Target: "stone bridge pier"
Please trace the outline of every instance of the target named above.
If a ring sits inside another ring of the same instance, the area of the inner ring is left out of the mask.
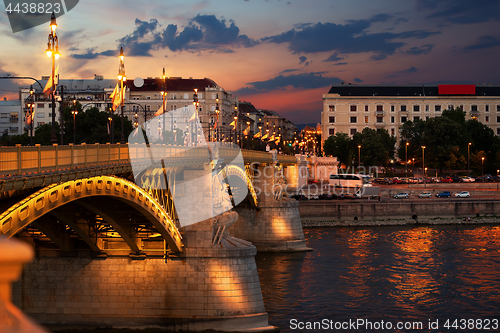
[[[250,241],[256,246],[259,252],[289,252],[310,251],[306,244],[299,213],[299,204],[297,200],[284,197],[285,193],[294,192],[297,184],[293,184],[293,189],[286,182],[285,169],[277,164],[276,159],[274,163],[267,165],[252,165],[253,173],[253,184],[258,197],[258,207],[238,206],[236,210],[240,216],[238,220],[229,232],[236,237]]]

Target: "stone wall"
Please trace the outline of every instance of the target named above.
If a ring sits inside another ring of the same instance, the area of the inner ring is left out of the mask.
[[[412,218],[412,216],[431,218],[444,217],[468,217],[478,215],[500,215],[500,203],[495,201],[466,201],[462,202],[458,201],[420,202],[406,202],[402,200],[398,202],[375,202],[367,203],[366,201],[350,202],[328,201],[301,201],[299,210],[302,219],[342,220],[349,219],[382,219]]]
[[[267,327],[267,315],[265,311],[254,256],[257,250],[252,246],[248,248],[231,250],[205,249],[196,256],[193,252],[189,258],[151,259],[136,261],[127,258],[108,258],[104,260],[95,260],[88,258],[38,258],[26,267],[21,280],[13,287],[13,302],[41,324],[77,328],[90,328],[106,326],[134,328],[157,327],[170,330],[202,330],[206,329],[229,330],[242,330],[259,327]]]

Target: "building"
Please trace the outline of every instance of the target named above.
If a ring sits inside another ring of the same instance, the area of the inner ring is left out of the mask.
[[[420,119],[424,120],[441,115],[443,110],[459,108],[466,112],[466,119],[473,118],[490,127],[496,134],[500,136],[500,86],[481,85],[354,85],[333,85],[328,93],[323,95],[323,110],[321,115],[322,137],[323,142],[330,136],[338,132],[346,133],[351,136],[367,127],[374,129],[386,129],[390,135],[395,136],[400,142],[400,125],[409,120],[414,121]]]
[[[9,135],[18,135],[23,133],[23,120],[21,112],[21,101],[18,100],[14,101],[5,100],[0,102],[0,135],[6,133]]]

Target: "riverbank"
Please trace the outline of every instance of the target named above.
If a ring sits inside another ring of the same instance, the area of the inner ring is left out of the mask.
[[[478,216],[480,217],[460,218],[440,218],[408,219],[397,219],[357,220],[353,219],[345,220],[332,220],[328,218],[321,218],[317,217],[311,218],[303,218],[302,221],[303,228],[328,227],[355,227],[378,226],[418,226],[429,225],[491,225],[500,224],[500,217],[484,216]]]

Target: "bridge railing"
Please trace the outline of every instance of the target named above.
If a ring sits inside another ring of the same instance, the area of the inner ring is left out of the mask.
[[[12,176],[31,173],[55,171],[59,170],[130,162],[130,159],[148,160],[153,156],[165,156],[167,161],[174,161],[203,164],[211,160],[207,147],[186,149],[181,147],[166,145],[154,145],[149,149],[143,149],[140,145],[128,144],[88,144],[62,146],[56,145],[50,146],[30,146],[0,147],[0,176]],[[249,150],[241,150],[245,163],[259,162],[264,163],[273,163],[272,155],[266,152]],[[237,150],[226,148],[219,148],[219,156],[230,161],[234,159]],[[278,162],[285,164],[296,164],[295,156],[277,154]]]

